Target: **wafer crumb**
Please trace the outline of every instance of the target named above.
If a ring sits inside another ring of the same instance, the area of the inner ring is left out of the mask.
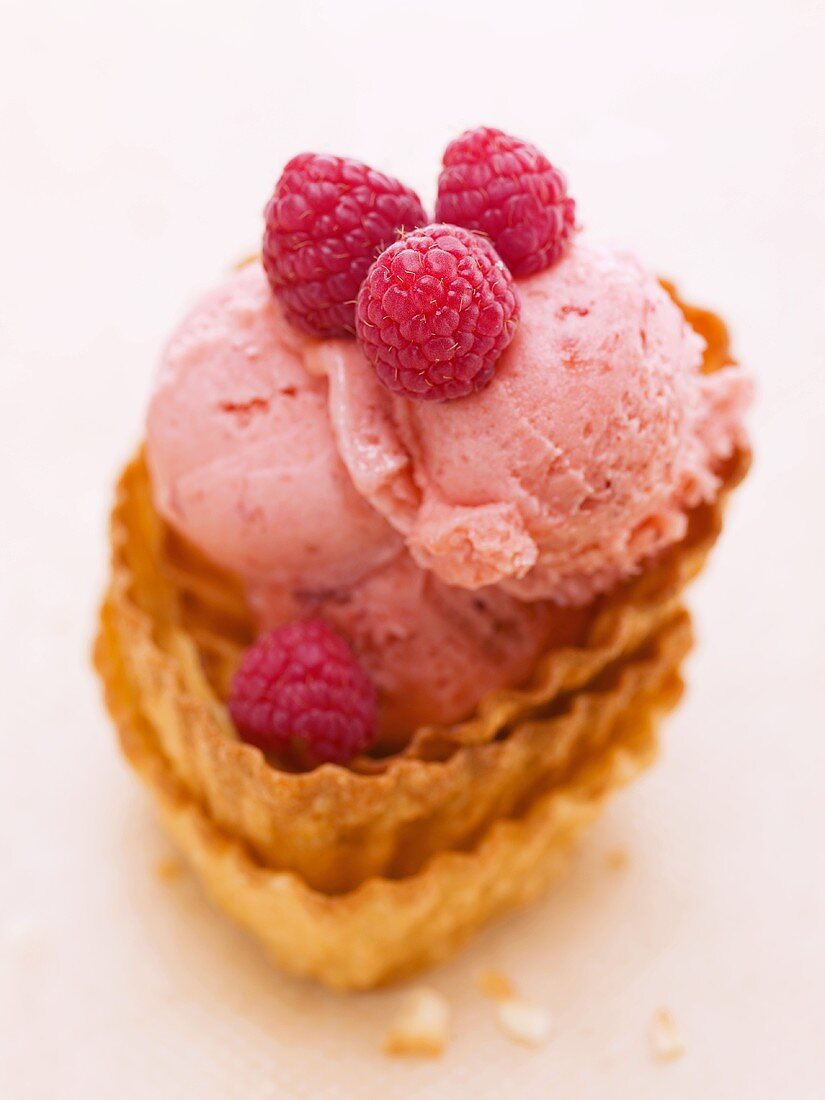
[[[660,1008],[654,1013],[649,1030],[649,1038],[652,1055],[657,1061],[670,1061],[679,1058],[684,1052],[684,1044],[673,1016],[666,1008]]]
[[[497,969],[489,968],[480,975],[478,986],[481,992],[486,997],[498,1001],[502,1001],[515,998],[516,990],[507,976]]]
[[[183,872],[183,867],[179,860],[174,857],[167,857],[159,860],[155,866],[155,873],[160,880],[166,882],[171,882],[179,878]]]
[[[608,867],[612,870],[620,870],[626,867],[629,863],[630,859],[629,854],[625,848],[615,848],[608,852],[606,856],[606,862]]]
[[[234,267],[235,270],[239,270],[256,262],[260,259],[260,252],[253,252],[244,256],[235,262]]]
[[[385,1039],[384,1050],[389,1055],[436,1057],[442,1054],[448,1035],[449,1009],[446,999],[437,991],[427,987],[420,987],[411,991],[406,997]]]
[[[497,1011],[498,1022],[503,1031],[513,1040],[527,1046],[538,1047],[544,1045],[550,1034],[550,1017],[546,1010],[538,1006],[513,997],[500,1001]]]

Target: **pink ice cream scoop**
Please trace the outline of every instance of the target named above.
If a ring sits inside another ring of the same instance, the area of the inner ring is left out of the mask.
[[[354,340],[315,340],[294,332],[284,320],[258,263],[237,271],[197,305],[167,346],[148,415],[147,456],[157,507],[164,517],[208,557],[242,577],[262,630],[302,616],[322,615],[348,639],[380,689],[383,747],[396,747],[420,723],[460,721],[488,691],[522,683],[545,647],[573,640],[581,616],[558,605],[582,605],[641,567],[644,560],[683,535],[687,509],[718,491],[717,467],[742,439],[741,414],[750,394],[748,379],[737,367],[701,374],[703,343],[659,284],[630,257],[577,242],[557,265],[519,284],[523,307],[519,331],[485,391],[444,404],[407,401],[382,387]]]
[[[741,417],[750,395],[750,381],[738,367],[702,375],[703,342],[659,283],[630,255],[590,246],[578,238],[557,265],[519,283],[522,305],[520,328],[488,388],[466,399],[438,404],[409,401],[393,396],[375,380],[355,344],[339,341],[319,346],[310,365],[330,378],[330,413],[340,452],[358,491],[402,534],[415,561],[448,584],[470,589],[496,584],[524,600],[549,599],[561,604],[583,604],[638,570],[644,561],[685,534],[687,510],[717,493],[719,465],[742,439]]]
[[[531,671],[551,632],[566,642],[571,624],[542,605],[528,605],[497,589],[475,593],[448,586],[416,564],[403,547],[403,538],[355,488],[338,453],[328,413],[327,386],[317,361],[329,344],[297,334],[285,322],[257,263],[241,269],[199,303],[177,331],[165,351],[147,420],[147,455],[156,506],[167,521],[211,559],[245,580],[251,607],[261,631],[298,618],[321,615],[347,638],[379,688],[382,747],[398,747],[418,724],[466,718],[485,692],[520,683]]]
[[[247,579],[281,583],[293,588],[350,584],[399,553],[402,538],[354,488],[338,454],[327,411],[326,382],[308,374],[303,364],[303,337],[295,335],[275,303],[261,267],[256,262],[237,271],[197,305],[175,333],[165,351],[147,419],[147,456],[156,505],[163,516],[211,559]]]
[[[379,690],[381,738],[379,744],[382,749],[397,749],[418,726],[433,723],[451,723],[468,717],[484,693],[524,682],[548,645],[571,644],[582,627],[579,619],[544,602],[524,603],[496,587],[471,591],[445,584],[433,574],[420,568],[405,551],[399,556],[346,589],[295,593],[273,585],[252,585],[248,591],[250,603],[262,630],[272,629],[298,618],[321,616],[348,639]]]

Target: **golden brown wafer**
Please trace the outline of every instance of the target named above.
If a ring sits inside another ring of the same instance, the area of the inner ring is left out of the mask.
[[[372,877],[348,892],[331,896],[312,889],[299,875],[262,864],[242,841],[223,830],[190,794],[159,751],[157,732],[140,711],[139,695],[119,660],[110,622],[106,621],[97,646],[97,657],[125,753],[154,794],[167,826],[215,902],[263,943],[275,961],[292,973],[312,976],[337,989],[367,988],[391,981],[449,956],[481,923],[536,896],[563,870],[573,840],[598,811],[608,793],[632,779],[655,755],[655,727],[661,715],[675,703],[682,687],[677,671],[667,668],[650,669],[650,683],[629,700],[602,750],[584,760],[565,781],[537,794],[518,816],[497,819],[468,849],[437,852],[417,873],[398,878]]]

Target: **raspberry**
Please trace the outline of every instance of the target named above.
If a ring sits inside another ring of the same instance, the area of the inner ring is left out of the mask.
[[[467,396],[490,383],[496,361],[513,338],[519,317],[519,299],[511,276],[489,241],[457,226],[434,224],[412,232],[386,249],[373,264],[359,292],[356,313],[356,331],[363,350],[382,382],[393,392],[413,399],[441,401]]]
[[[514,275],[525,276],[549,267],[560,258],[572,233],[575,221],[575,201],[566,196],[566,179],[535,146],[493,128],[481,127],[466,132],[449,144],[443,156],[443,168],[439,177],[436,218],[475,230],[488,236]]]
[[[328,761],[343,764],[370,745],[377,734],[376,692],[374,686],[345,641],[321,620],[296,621],[259,638],[245,653],[232,681],[228,704],[230,713],[243,739],[267,752],[286,753],[293,749],[299,759],[308,756],[313,763]]]
[[[376,255],[396,238],[398,231],[423,225],[428,219],[416,194],[400,182],[357,161],[336,156],[305,153],[294,157],[287,165],[266,208],[263,244],[263,263],[269,282],[291,324],[313,336],[351,335],[354,331],[354,303],[361,283]]]

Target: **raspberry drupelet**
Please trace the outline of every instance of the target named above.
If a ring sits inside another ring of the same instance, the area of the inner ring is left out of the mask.
[[[354,302],[362,281],[375,257],[403,231],[422,225],[428,220],[418,196],[403,184],[353,159],[304,152],[288,162],[265,209],[265,228],[262,247],[263,265],[272,289],[291,325],[311,335],[325,337],[354,334]]]
[[[554,264],[564,252],[575,225],[575,201],[567,196],[565,178],[535,146],[495,128],[481,127],[466,132],[449,144],[443,156],[443,168],[439,178],[436,218],[472,229],[488,236],[513,274],[518,277],[533,274]]]
[[[373,744],[377,731],[376,689],[345,641],[323,620],[299,620],[262,636],[247,649],[232,681],[228,703],[229,711],[241,737],[266,752],[288,754],[313,763],[331,762],[343,764]]]
[[[496,362],[515,334],[519,315],[519,299],[512,277],[488,240],[457,226],[435,224],[410,233],[384,251],[371,268],[358,295],[355,328],[364,353],[384,385],[397,394],[417,400],[442,401],[465,397],[484,388],[493,377]]]

